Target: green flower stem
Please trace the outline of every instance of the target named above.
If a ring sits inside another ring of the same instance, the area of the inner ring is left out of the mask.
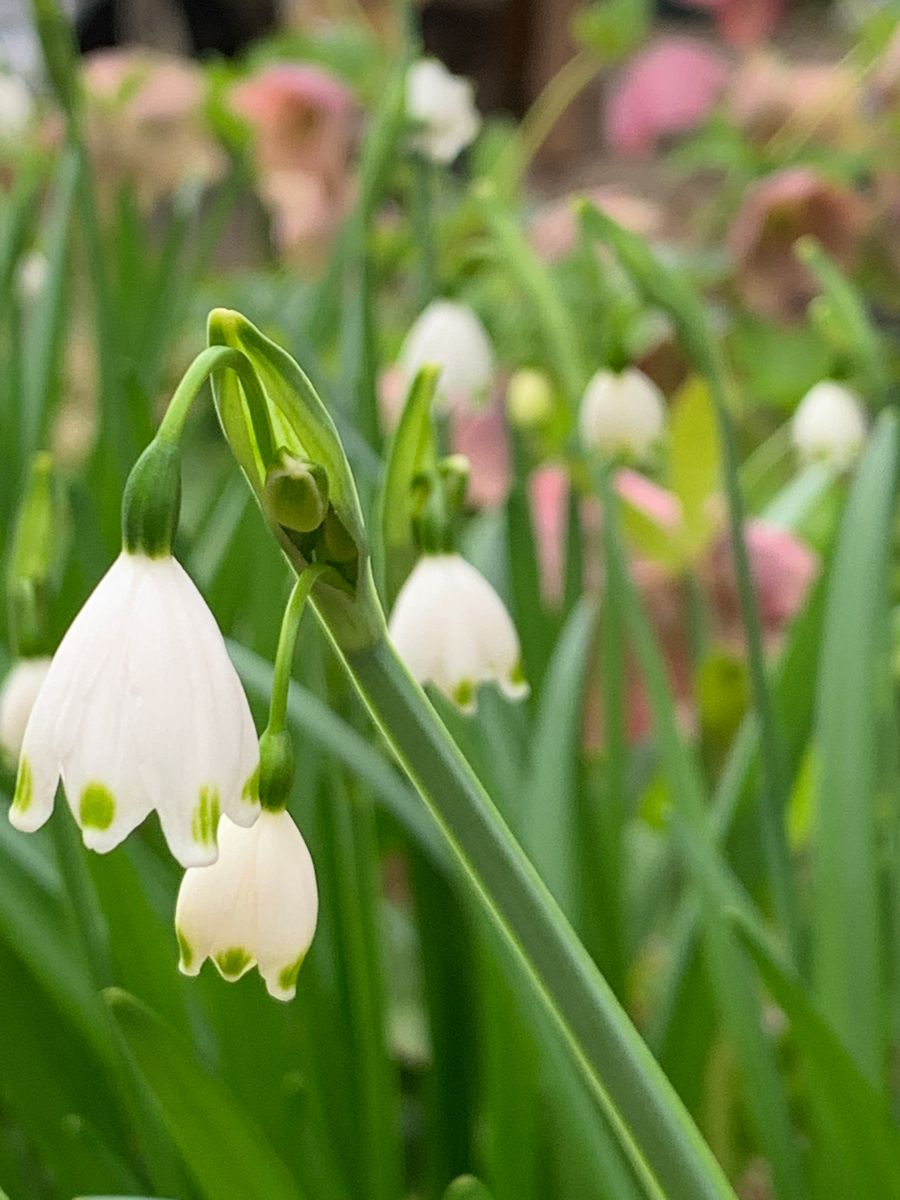
[[[280,733],[285,729],[288,699],[295,648],[301,620],[312,589],[317,581],[328,569],[325,564],[313,564],[302,571],[296,581],[284,612],[275,659],[268,724],[266,729],[273,734]]]
[[[436,295],[438,279],[438,259],[433,216],[434,208],[436,173],[434,165],[422,155],[416,153],[411,156],[412,183],[411,207],[413,228],[420,258],[419,306],[423,310]]]
[[[594,52],[582,48],[566,62],[547,83],[526,114],[500,168],[499,177],[503,186],[511,191],[519,185],[524,174],[557,123],[580,94],[597,76],[601,63]]]
[[[157,440],[162,443],[176,443],[180,440],[189,410],[203,386],[215,371],[230,368],[238,375],[245,393],[257,443],[263,461],[269,464],[274,458],[273,436],[269,421],[266,401],[259,379],[244,354],[236,349],[224,346],[210,346],[198,354],[183,376],[172,397],[156,435]]]
[[[678,1097],[555,902],[424,696],[384,638],[370,647],[345,654],[346,666],[370,713],[410,779],[416,785],[458,859],[469,886],[513,952],[534,991],[562,1033],[589,1086],[603,1108],[648,1194],[678,1200],[734,1200],[734,1193]]]
[[[603,873],[607,876],[616,971],[613,982],[621,986],[624,982],[626,958],[625,947],[626,922],[624,909],[625,895],[623,872],[627,777],[627,738],[625,710],[625,659],[626,639],[624,599],[618,573],[607,569],[600,618],[601,683],[603,706],[604,750],[604,783],[600,816],[604,839],[602,854]],[[602,533],[605,562],[610,562],[612,551],[610,540],[614,535],[614,526],[603,514]],[[614,465],[610,463],[600,468],[607,473],[609,488],[613,487]]]
[[[581,202],[578,212],[586,230],[612,248],[646,300],[671,316],[682,345],[697,371],[706,379],[715,408],[722,458],[724,483],[729,515],[730,535],[742,622],[744,628],[753,701],[760,722],[764,783],[760,795],[760,813],[763,838],[773,899],[794,963],[798,959],[800,943],[800,918],[784,820],[789,784],[784,747],[769,688],[764,655],[761,622],[744,535],[746,515],[739,477],[739,459],[729,403],[731,383],[720,349],[711,336],[700,300],[680,274],[661,263],[639,237],[629,233],[593,206]]]

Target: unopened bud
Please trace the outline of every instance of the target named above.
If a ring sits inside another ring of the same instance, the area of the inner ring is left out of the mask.
[[[540,428],[550,419],[553,409],[553,390],[549,379],[543,372],[533,369],[522,369],[513,373],[509,381],[506,396],[506,409],[509,420],[514,427],[526,431]]]
[[[329,491],[327,475],[321,466],[298,458],[283,449],[279,454],[277,463],[269,471],[265,482],[264,501],[267,513],[274,522],[285,529],[300,533],[309,533],[319,528],[325,520],[328,511]]]

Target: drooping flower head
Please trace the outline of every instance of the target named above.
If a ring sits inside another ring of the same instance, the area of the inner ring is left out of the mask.
[[[252,824],[259,810],[253,779],[258,759],[256,735],[246,699],[214,618],[188,575],[171,555],[156,557],[124,550],[92,593],[60,644],[32,709],[23,739],[17,787],[9,818],[19,830],[35,831],[50,817],[59,780],[88,847],[103,853],[117,846],[153,809],[157,810],[169,848],[182,865],[204,865],[216,859],[216,829],[223,810],[238,824]]]
[[[848,468],[857,458],[865,442],[867,431],[865,409],[859,396],[844,384],[831,380],[824,380],[813,386],[803,399],[795,412],[792,424],[792,439],[801,457],[808,461],[822,460],[840,470]]]
[[[582,442],[586,448],[612,455],[622,454],[637,459],[644,457],[661,437],[665,423],[665,404],[659,389],[643,372],[635,368],[628,368],[618,374],[609,370],[598,371],[589,382],[581,403],[579,415],[579,427]]]
[[[262,811],[253,828],[242,828],[223,816],[219,832],[220,856],[213,866],[188,869],[181,883],[176,908],[176,928],[181,955],[179,966],[184,974],[197,976],[204,961],[210,957],[225,980],[237,980],[256,964],[272,997],[289,1001],[295,994],[297,975],[311,943],[317,922],[318,901],[315,872],[305,841],[287,811]]]
[[[400,353],[400,363],[405,381],[411,381],[422,368],[429,365],[439,367],[441,371],[437,387],[437,401],[448,407],[476,403],[486,395],[494,376],[495,364],[493,348],[483,324],[471,308],[461,303],[439,298],[430,303],[423,311],[408,332]]]
[[[529,693],[522,672],[519,638],[504,604],[486,579],[457,553],[423,554],[400,591],[390,618],[389,636],[413,677],[422,684],[431,683],[465,712],[475,711],[477,687],[482,683],[495,682],[509,699],[520,699]]]
[[[419,127],[412,142],[419,152],[437,164],[449,164],[476,138],[482,121],[474,102],[474,88],[469,80],[452,75],[439,60],[426,58],[413,64],[409,70],[406,83],[406,105],[408,117]]]
[[[41,657],[23,659],[14,664],[0,689],[0,751],[11,765],[18,761],[27,722],[50,665],[50,658]]]
[[[844,270],[852,270],[856,264],[868,213],[860,196],[805,167],[791,167],[765,177],[750,188],[728,234],[728,247],[735,261],[737,283],[744,302],[754,312],[773,319],[799,319],[818,288],[808,268],[796,258],[795,245],[804,236],[813,236]]]

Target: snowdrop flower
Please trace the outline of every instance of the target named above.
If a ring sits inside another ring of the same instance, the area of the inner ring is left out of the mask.
[[[47,674],[51,660],[47,657],[21,659],[12,667],[0,691],[0,751],[12,765],[18,760],[27,723],[39,691]]]
[[[452,75],[437,59],[425,58],[410,66],[406,83],[406,104],[408,116],[421,127],[414,140],[415,147],[426,157],[437,164],[449,164],[476,138],[480,127],[481,119],[474,102],[474,90],[471,81]]]
[[[864,406],[858,395],[842,384],[830,379],[815,384],[804,397],[794,415],[792,425],[792,439],[801,457],[807,460],[824,460],[839,469],[847,469],[858,456],[865,441],[867,426]]]
[[[45,254],[38,250],[31,250],[22,257],[19,263],[17,273],[17,284],[20,297],[26,304],[35,301],[40,295],[46,284],[49,273],[49,263]]]
[[[480,399],[488,389],[493,379],[495,367],[493,349],[486,330],[477,316],[467,305],[439,298],[427,306],[410,329],[401,350],[400,365],[407,381],[411,381],[422,367],[428,365],[439,367],[441,371],[437,387],[438,400],[445,406],[458,402],[465,403]]]
[[[181,956],[179,967],[184,974],[196,976],[206,958],[211,958],[225,980],[237,980],[256,963],[272,997],[289,1001],[295,993],[297,975],[311,943],[316,926],[318,905],[315,871],[306,843],[289,814],[283,809],[278,812],[263,810],[252,829],[240,828],[223,816],[219,830],[220,856],[214,866],[186,871],[177,900],[175,921]]]
[[[171,852],[184,866],[201,866],[217,859],[216,832],[221,810],[242,826],[252,824],[259,811],[254,778],[259,750],[248,704],[214,618],[188,575],[170,553],[152,556],[123,550],[72,623],[47,671],[25,731],[10,821],[21,831],[36,831],[50,817],[59,778],[87,846],[101,853],[113,849],[156,808]]]
[[[398,595],[389,624],[389,637],[417,682],[434,684],[443,694],[465,712],[475,712],[477,685],[494,680],[509,699],[519,699],[528,694],[528,686],[522,675],[519,640],[510,617],[498,595],[480,573],[457,553],[427,554],[420,559]]]
[[[0,141],[11,142],[20,140],[25,133],[32,118],[34,106],[32,97],[27,85],[20,76],[0,72]]]
[[[579,417],[580,435],[585,447],[609,454],[624,453],[634,458],[643,458],[662,435],[665,421],[665,406],[661,392],[643,372],[634,368],[628,368],[619,374],[606,370],[598,371],[589,382],[582,400]]]

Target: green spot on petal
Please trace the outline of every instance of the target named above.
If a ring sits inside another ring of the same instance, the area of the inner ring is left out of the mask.
[[[305,953],[300,955],[296,961],[283,969],[278,976],[278,983],[281,990],[285,991],[289,991],[295,987],[298,975],[306,955]]]
[[[194,953],[190,944],[181,930],[176,928],[176,936],[180,954],[181,964],[186,970],[191,967],[194,957]]]
[[[223,977],[230,980],[235,980],[241,976],[251,962],[251,956],[243,947],[233,947],[225,951],[221,952],[215,956],[215,962]]]
[[[204,845],[211,845],[215,844],[220,812],[219,792],[213,787],[205,786],[201,788],[199,801],[194,811],[192,821],[192,835],[195,841]]]
[[[458,707],[465,710],[473,707],[475,696],[475,686],[473,681],[469,680],[463,680],[457,685],[452,694],[452,700]]]
[[[23,757],[20,762],[12,805],[17,812],[24,813],[30,808],[33,800],[33,775],[30,762]]]
[[[510,684],[514,686],[522,686],[527,684],[525,673],[521,662],[517,662],[508,677]]]
[[[108,829],[114,820],[115,812],[115,802],[111,793],[104,785],[97,783],[90,783],[82,790],[79,809],[79,822],[82,828],[94,828],[102,831]]]
[[[258,799],[259,771],[258,764],[253,773],[249,776],[244,785],[242,791],[242,800],[249,803],[255,803]]]

